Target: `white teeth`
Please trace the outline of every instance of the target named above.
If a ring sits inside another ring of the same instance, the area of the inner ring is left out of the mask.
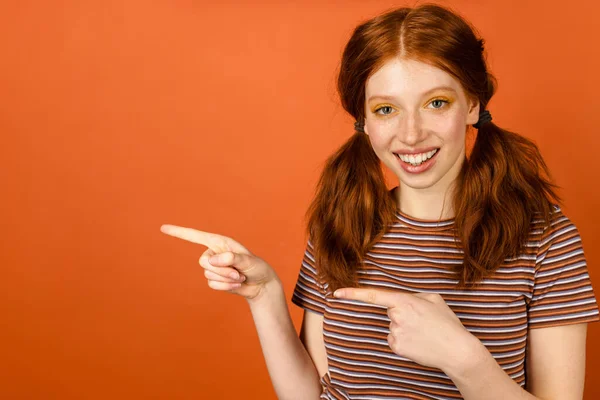
[[[403,161],[411,164],[414,166],[420,165],[421,164],[425,161],[431,158],[438,150],[439,149],[436,149],[429,152],[415,155],[398,155],[399,158]]]

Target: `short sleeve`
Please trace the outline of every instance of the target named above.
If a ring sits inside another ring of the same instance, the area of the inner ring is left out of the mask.
[[[312,243],[308,238],[298,277],[292,296],[292,302],[301,307],[316,312],[320,314],[324,314],[326,302],[326,285],[322,285],[317,276],[317,272]]]
[[[581,238],[577,227],[562,212],[558,206],[554,206],[555,210],[551,217],[551,223],[542,233],[536,257],[534,287],[528,310],[529,328],[536,328],[600,321],[598,306],[588,271]]]

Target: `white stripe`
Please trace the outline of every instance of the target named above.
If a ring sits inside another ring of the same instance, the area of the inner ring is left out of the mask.
[[[511,340],[481,340],[481,341],[486,347],[491,346],[502,346],[520,343],[526,341],[527,337],[525,336],[523,337]]]
[[[461,295],[473,297],[482,296],[498,297],[517,296],[523,295],[523,292],[504,292],[482,291],[472,290],[474,291],[465,291],[453,289],[448,290],[418,289],[413,288],[401,285],[396,285],[383,282],[371,281],[372,280],[361,279],[360,283],[364,284],[368,284],[373,286],[391,288],[403,290],[409,292],[415,292],[432,293],[456,295]]]
[[[370,253],[366,253],[373,258],[380,259],[392,260],[400,262],[417,262],[415,261],[429,262],[435,264],[451,264],[458,265],[463,263],[463,259],[443,259],[435,258],[420,256],[402,256],[398,255],[378,254]],[[436,271],[435,269],[432,270]]]
[[[350,377],[359,378],[371,378],[391,382],[409,383],[411,385],[445,390],[458,391],[455,385],[445,385],[433,383],[429,383],[421,381],[413,380],[397,377],[390,377],[383,375],[374,374],[370,373],[361,373],[345,371],[334,367],[329,367],[330,371],[346,376]],[[350,387],[350,385],[362,386],[365,384],[350,384],[345,382],[341,382],[340,386],[345,387]],[[377,386],[383,386],[385,385],[380,385],[366,384],[373,387]],[[398,390],[397,386],[395,389]]]
[[[579,250],[574,250],[566,254],[562,254],[559,256],[557,256],[549,258],[545,258],[541,263],[541,265],[545,265],[549,266],[546,268],[551,268],[550,266],[555,263],[557,263],[561,261],[567,260],[583,254],[583,250],[581,249],[577,249]],[[577,264],[581,264],[581,262],[586,263],[583,260]],[[554,274],[554,270],[552,271],[546,271],[549,272],[553,272]]]
[[[322,293],[317,291],[301,282],[302,281],[298,281],[296,284],[297,286],[306,292],[313,294],[316,297],[323,300],[324,303],[326,301]],[[306,280],[310,282],[314,284],[316,283],[313,281],[311,282],[311,278],[305,277]]]
[[[545,246],[548,242],[552,241],[556,238],[558,238],[576,229],[577,228],[573,225],[575,224],[570,224],[561,229],[554,232],[546,238],[545,239],[541,241],[540,246],[541,247]],[[566,218],[562,218],[557,220],[553,222],[551,226],[553,226],[558,225],[558,224],[563,222]],[[554,245],[556,244],[554,244],[550,246],[551,249]]]
[[[326,342],[324,347],[333,349],[343,353],[357,355],[364,355],[393,360],[407,362],[412,362],[412,360],[402,357],[394,353],[385,353],[361,349],[356,350],[354,349],[339,346]]]
[[[383,235],[383,238],[398,239],[407,239],[415,241],[427,241],[442,242],[455,243],[455,239],[450,236],[448,237],[444,237],[433,235],[429,235],[423,234],[419,235],[402,233],[388,232]]]
[[[459,280],[452,279],[428,278],[422,278],[412,279],[404,277],[399,277],[386,272],[387,271],[369,270],[360,270],[357,272],[361,275],[374,276],[384,276],[397,281],[416,283],[434,284],[433,283],[457,285]],[[528,286],[533,286],[534,284],[533,280],[517,279],[508,279],[504,280],[487,278],[482,281],[481,285],[513,285],[520,284]],[[405,268],[397,268],[393,266],[380,266],[380,268],[393,271],[394,272],[404,270],[411,273],[416,273],[415,269]],[[434,273],[438,271],[430,271]]]
[[[523,312],[519,313],[516,313],[508,315],[485,315],[473,314],[455,313],[460,319],[477,320],[484,321],[507,320],[511,320],[523,318],[527,318],[527,313]]]
[[[514,301],[510,302],[478,303],[471,302],[453,301],[447,300],[446,304],[450,306],[457,306],[475,308],[501,308],[505,309],[512,308],[522,307],[526,304],[524,300],[521,296],[517,296]]]
[[[328,331],[323,329],[323,336],[328,337],[339,339],[347,342],[362,343],[367,343],[384,347],[384,348],[389,347],[387,340],[380,340],[359,336],[351,336],[334,333]]]
[[[334,326],[348,329],[357,330],[359,329],[363,331],[368,331],[386,334],[389,334],[389,328],[387,329],[374,326],[362,325],[357,324],[345,323],[333,320],[327,320],[326,323],[327,326]]]
[[[466,327],[470,332],[489,333],[491,334],[496,333],[502,333],[515,332],[528,329],[527,328],[527,324],[523,324],[512,327],[493,328],[487,327]]]
[[[555,316],[535,318],[531,318],[529,322],[531,324],[554,321],[559,321],[584,317],[598,315],[598,309],[594,310],[562,316]]]
[[[450,378],[442,372],[438,373],[427,371],[422,371],[418,369],[414,368],[408,368],[397,366],[390,366],[386,364],[371,362],[360,361],[352,359],[347,359],[335,356],[329,356],[327,358],[342,364],[346,364],[354,366],[363,366],[382,369],[398,372],[404,372],[413,374],[418,375],[426,376],[435,377],[448,380],[451,382]]]
[[[408,362],[412,362],[412,360],[405,358],[394,353],[385,353],[377,351],[362,349],[358,349],[358,350],[337,345],[325,341],[325,346],[328,350],[330,348],[342,353],[366,356],[370,356],[389,359],[394,360]],[[516,356],[525,353],[525,348],[509,352],[494,353],[490,351],[490,352],[495,359],[507,358]]]
[[[451,270],[439,268],[427,267],[413,267],[391,266],[385,265],[374,262],[370,260],[364,260],[363,264],[368,265],[372,265],[381,268],[393,268],[394,271],[410,272],[411,273],[421,272],[438,273],[451,275],[455,274]],[[367,271],[362,270],[358,270],[359,273],[364,273]]]
[[[546,277],[563,273],[563,272],[573,270],[583,266],[587,266],[585,261],[581,261],[576,263],[571,264],[558,268],[557,268],[550,270],[544,271],[540,271],[535,275],[536,279]]]
[[[585,285],[587,286],[581,288],[570,290],[561,291],[553,292],[547,292],[539,296],[533,298],[532,301],[539,301],[547,297],[550,298],[567,296],[569,295],[581,293],[593,290],[591,286],[589,285]]]
[[[302,300],[302,302],[308,303],[314,305],[317,309],[321,310],[323,309],[323,305],[312,300],[308,298],[303,296],[295,295],[295,297]],[[305,307],[304,307],[302,308],[307,308]],[[320,314],[322,314],[321,312]]]
[[[563,242],[558,242],[554,243],[550,246],[549,251],[552,250],[556,250],[564,248],[562,247],[567,247],[576,243],[580,243],[582,238],[578,235],[575,236],[567,240],[561,241]]]
[[[553,304],[536,306],[530,308],[530,312],[535,312],[544,310],[565,308],[582,305],[596,303],[595,297],[594,298],[586,299],[567,302]]]
[[[458,249],[454,248],[440,247],[430,247],[411,245],[404,244],[382,243],[376,243],[372,248],[389,249],[398,251],[407,250],[411,250],[418,251],[426,253],[445,253],[452,254],[463,255],[463,252]]]

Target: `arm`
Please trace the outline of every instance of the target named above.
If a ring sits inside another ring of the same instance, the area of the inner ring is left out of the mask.
[[[598,309],[589,276],[581,239],[577,226],[556,206],[549,225],[545,226],[539,239],[535,265],[534,285],[528,307],[529,328],[526,360],[528,393],[518,387],[501,369],[481,344],[479,350],[479,364],[472,365],[470,373],[454,372],[453,379],[466,399],[486,399],[503,398],[498,393],[506,393],[506,398],[531,399],[539,398],[545,400],[582,398],[585,372],[585,348],[587,323],[598,321]]]
[[[328,370],[328,366],[326,353],[323,336],[323,315],[310,311],[305,310],[304,313],[300,335],[300,339],[304,345],[313,361],[320,377],[326,374]]]
[[[586,323],[534,329],[529,330],[526,364],[528,392],[523,389],[505,373],[485,347],[473,336],[473,354],[468,365],[457,365],[455,369],[446,372],[460,391],[465,400],[488,400],[513,399],[532,400],[536,399],[551,400],[579,400],[583,398],[585,366]]]
[[[278,399],[284,400],[295,399],[304,399],[313,400],[318,399],[321,393],[321,386],[317,369],[310,356],[297,334],[290,316],[282,286],[280,280],[276,279],[265,286],[265,290],[256,298],[248,300],[259,338],[270,377]],[[313,334],[308,334],[309,344],[314,344]],[[314,328],[309,331],[314,333]],[[323,368],[321,363],[318,368]],[[316,326],[311,324],[312,328]]]
[[[211,288],[241,295],[248,300],[273,386],[279,399],[288,400],[304,399],[313,400],[320,398],[321,387],[317,369],[295,330],[290,316],[281,282],[269,264],[253,254],[241,244],[229,237],[185,227],[165,224],[161,226],[161,232],[194,243],[205,245],[207,249],[200,258],[200,264],[205,270],[205,275]],[[322,335],[322,318],[319,326],[319,319],[311,318],[306,323],[304,335],[311,349],[311,356],[319,347],[318,335]],[[320,360],[319,369],[324,364]]]
[[[530,392],[543,399],[582,399],[584,388],[587,323],[546,328],[532,329],[529,333],[527,373],[527,387]]]

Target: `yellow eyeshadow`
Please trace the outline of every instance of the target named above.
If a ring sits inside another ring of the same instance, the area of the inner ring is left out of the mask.
[[[386,107],[390,107],[395,109],[395,107],[394,106],[390,104],[385,103],[383,104],[379,104],[375,106],[371,109],[371,112],[374,112],[381,108]]]
[[[454,100],[454,99],[447,97],[441,96],[437,96],[432,98],[425,103],[427,105],[434,101],[438,100],[445,101],[449,104],[451,104]],[[371,108],[371,112],[375,113],[375,112],[384,107],[389,107],[395,109],[397,108],[393,105],[388,103],[381,103],[383,104],[378,104],[375,106]]]
[[[446,97],[434,97],[425,104],[428,104],[433,101],[437,100],[441,100],[446,101],[449,103],[453,101],[454,100]]]

